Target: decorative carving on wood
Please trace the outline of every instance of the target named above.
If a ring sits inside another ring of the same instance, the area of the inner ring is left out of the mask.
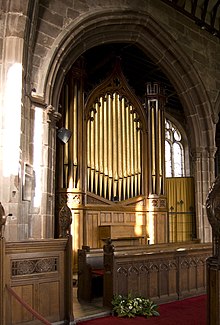
[[[0,201],[0,238],[4,237],[3,236],[3,232],[5,227],[6,220],[6,217],[4,208],[1,203]]]
[[[12,260],[11,265],[11,274],[12,276],[31,275],[35,274],[42,273],[54,272],[58,270],[58,258],[56,257],[53,257],[49,258],[34,259],[16,260]]]
[[[213,183],[209,191],[206,202],[206,207],[208,219],[210,224],[212,228],[213,236],[213,253],[214,257],[218,257],[218,260],[220,260],[220,176],[218,176]]]
[[[167,205],[166,200],[167,199],[160,199],[160,207],[162,208],[166,208],[166,203]]]
[[[127,277],[134,273],[138,276],[142,274],[157,273],[162,271],[163,272],[167,272],[174,269],[176,270],[177,269],[177,265],[175,261],[174,260],[170,260],[165,263],[160,261],[152,263],[151,261],[147,262],[140,262],[140,264],[136,267],[132,265],[129,264],[121,265],[117,268],[117,273],[122,274]]]
[[[112,242],[111,238],[107,238],[105,241],[105,245],[103,246],[104,256],[105,254],[104,263],[105,272],[111,273],[112,271],[111,267],[112,265],[113,251],[114,253],[115,248]]]
[[[65,205],[63,205],[59,212],[59,237],[63,237],[61,238],[68,237],[70,234],[70,226],[72,222],[72,214],[70,208],[69,208],[66,203]]]
[[[139,271],[137,267],[131,266],[128,268],[128,275],[132,275],[130,274],[135,273],[137,275],[139,275]]]
[[[157,199],[153,199],[152,202],[152,207],[158,207],[158,205],[159,201]]]
[[[188,269],[193,267],[197,267],[203,265],[205,265],[206,261],[206,259],[210,256],[208,255],[203,255],[205,256],[195,257],[185,257],[180,260],[180,267],[183,269]]]

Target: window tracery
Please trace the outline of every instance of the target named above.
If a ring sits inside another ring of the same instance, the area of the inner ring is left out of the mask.
[[[184,148],[182,142],[182,136],[180,132],[173,122],[167,119],[165,119],[165,163],[166,177],[184,177],[185,175],[184,160]]]

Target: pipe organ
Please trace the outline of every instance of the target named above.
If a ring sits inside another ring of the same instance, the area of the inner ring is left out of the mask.
[[[73,221],[72,228],[75,253],[83,245],[94,247],[103,246],[98,230],[105,226],[133,229],[133,234],[142,244],[167,242],[167,221],[166,200],[164,194],[164,113],[163,109],[164,99],[162,89],[158,86],[147,86],[147,110],[134,93],[122,72],[119,61],[117,61],[110,75],[91,91],[87,94],[85,90],[86,76],[83,63],[79,61],[72,69],[66,78],[61,94],[60,101],[62,118],[59,123],[72,131],[72,136],[66,144],[57,143],[56,207],[57,215],[64,202],[71,208]]]
[[[140,195],[142,190],[142,169],[141,146],[141,126],[137,111],[128,98],[120,96],[120,94],[113,90],[112,93],[107,93],[102,96],[96,98],[90,109],[87,124],[87,190],[111,201],[120,201]]]

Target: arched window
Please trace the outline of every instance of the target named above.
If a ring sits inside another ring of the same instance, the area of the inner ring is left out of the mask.
[[[167,119],[165,121],[165,155],[166,189],[169,218],[169,242],[180,242],[192,240],[196,237],[195,221],[194,194],[194,178],[185,175],[187,174],[186,170],[187,160],[185,163],[185,158],[188,155],[183,151],[187,150],[187,139],[183,140],[184,135],[184,131],[178,129],[174,123]]]
[[[165,155],[166,177],[185,177],[184,156],[184,150],[182,142],[182,137],[180,132],[174,124],[170,121],[166,119],[165,122]]]

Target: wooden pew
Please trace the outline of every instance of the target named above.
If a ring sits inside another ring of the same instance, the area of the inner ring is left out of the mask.
[[[77,294],[78,300],[91,301],[93,297],[102,296],[103,292],[103,277],[104,273],[103,248],[91,248],[88,246],[84,246],[78,250],[78,287]],[[128,245],[115,247],[115,254],[118,254],[120,252],[124,252],[121,254],[136,254],[139,252],[144,252],[149,248],[151,252],[157,250],[163,250],[168,248],[171,244],[167,244],[149,245],[142,245],[132,246]],[[106,245],[112,244],[111,238],[106,238]],[[185,248],[188,245],[192,245],[192,242],[188,243],[184,243]]]
[[[77,297],[79,301],[90,301],[96,296],[103,296],[103,279],[104,271],[103,248],[92,248],[89,246],[82,246],[82,249],[78,249],[78,280]],[[138,249],[133,246],[127,245],[125,246],[118,246],[117,249],[119,251],[124,251],[130,248],[130,251],[135,250],[135,251]],[[139,245],[139,250],[146,250],[146,245]],[[107,243],[111,243],[111,239],[107,238],[105,242]]]
[[[91,248],[88,246],[84,246],[78,250],[78,282],[77,297],[79,301],[91,301],[94,297],[103,295],[103,276],[104,272],[103,255],[103,249],[99,248]]]
[[[112,298],[116,294],[128,295],[129,293],[151,299],[158,303],[182,299],[186,297],[195,296],[206,292],[206,260],[212,253],[212,244],[202,244],[190,242],[186,243],[153,245],[146,246],[126,247],[114,247],[110,242],[104,246],[104,264],[103,301],[103,305],[111,307]]]

